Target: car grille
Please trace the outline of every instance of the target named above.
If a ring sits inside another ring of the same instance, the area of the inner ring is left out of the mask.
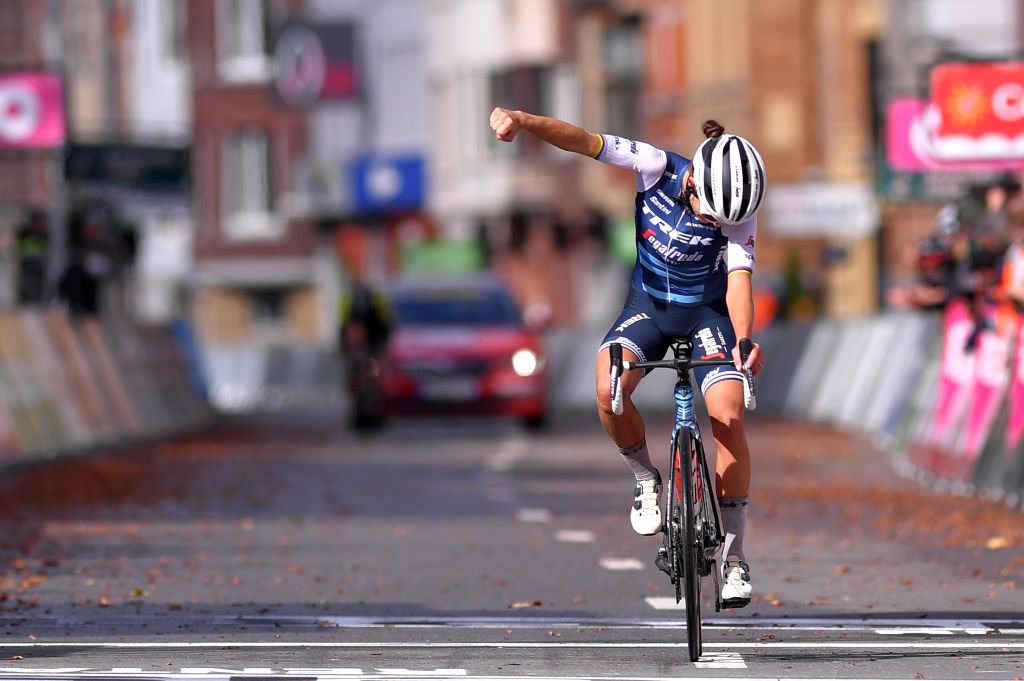
[[[456,362],[422,362],[406,363],[401,366],[402,371],[411,377],[418,378],[459,377],[478,377],[487,373],[492,366],[491,362],[484,360],[469,360]]]

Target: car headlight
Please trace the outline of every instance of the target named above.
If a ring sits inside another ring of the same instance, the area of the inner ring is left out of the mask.
[[[511,360],[513,369],[516,374],[522,377],[528,377],[533,375],[538,371],[540,364],[540,359],[536,353],[528,349],[521,349],[514,353]]]

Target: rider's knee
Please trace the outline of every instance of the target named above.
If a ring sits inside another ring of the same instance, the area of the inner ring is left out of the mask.
[[[739,402],[734,402],[730,400],[714,405],[708,404],[708,412],[713,424],[716,429],[723,428],[730,430],[733,429],[742,429],[743,422],[744,408],[743,404]]]
[[[599,383],[597,387],[597,405],[599,412],[610,416],[614,416],[612,408],[612,397],[610,387],[607,383]]]

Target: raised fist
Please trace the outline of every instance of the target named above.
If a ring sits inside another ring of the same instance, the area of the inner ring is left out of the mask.
[[[492,112],[490,116],[490,126],[500,141],[512,142],[522,126],[514,112],[497,106]]]

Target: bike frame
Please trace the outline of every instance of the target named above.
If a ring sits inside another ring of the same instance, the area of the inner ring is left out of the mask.
[[[673,451],[678,440],[678,433],[684,428],[689,430],[696,444],[695,451],[700,460],[694,460],[691,469],[697,478],[694,482],[694,489],[700,490],[700,496],[695,501],[702,504],[707,499],[714,515],[715,526],[720,533],[722,525],[721,514],[715,488],[705,489],[707,482],[701,474],[705,470],[710,478],[710,471],[703,446],[695,408],[693,404],[694,390],[688,371],[677,370],[677,380],[674,390],[676,405],[676,416],[671,440]],[[677,345],[672,347],[678,357]],[[724,538],[717,537],[719,545]]]

